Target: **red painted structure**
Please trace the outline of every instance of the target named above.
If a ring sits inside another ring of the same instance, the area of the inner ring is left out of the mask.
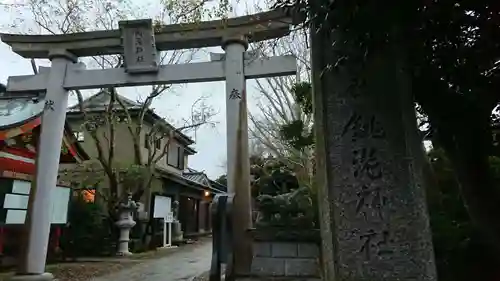
[[[36,149],[39,137],[42,119],[40,115],[11,126],[0,127],[0,178],[12,178],[26,180],[31,180],[35,173],[36,169],[35,163],[36,155]],[[88,159],[87,155],[79,145],[77,140],[67,124],[66,125],[61,148],[60,163],[77,163]],[[4,246],[6,241],[10,235],[7,230],[11,228],[9,225],[0,225],[0,255],[4,254]],[[59,241],[61,233],[61,226],[56,226],[53,232],[52,241],[54,240],[53,247],[59,248]],[[12,230],[16,227],[12,226]]]
[[[0,171],[10,171],[23,174],[34,175],[35,171],[35,166],[36,148],[40,131],[41,117],[38,117],[16,127],[2,130],[0,127]],[[68,126],[66,126],[62,144],[60,162],[63,163],[76,163],[89,158],[78,144],[76,139]]]

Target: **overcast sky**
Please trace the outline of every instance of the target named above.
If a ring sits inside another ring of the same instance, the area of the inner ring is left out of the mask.
[[[206,172],[210,178],[214,179],[225,172],[226,146],[225,97],[225,89],[224,82],[214,82],[210,83],[202,83],[181,85],[152,102],[154,110],[159,114],[175,125],[180,125],[183,118],[189,118],[191,107],[194,101],[203,96],[207,97],[205,103],[215,109],[218,113],[212,120],[217,123],[214,127],[205,126],[197,130],[196,135],[190,134],[196,141],[194,147],[198,153],[190,157],[189,166],[194,169]],[[0,83],[6,83],[9,76],[20,75],[27,75],[33,73],[29,60],[23,58],[12,52],[6,44],[0,42]],[[34,28],[30,22],[29,13],[20,13],[18,9],[0,9],[0,24],[3,33],[9,31],[26,32],[27,28]],[[134,88],[122,88],[119,93],[133,100],[143,99],[147,96],[149,87],[136,87]],[[141,1],[141,6],[145,8],[144,17],[154,17],[155,5],[158,1],[148,0],[150,1]],[[257,93],[254,89],[254,83],[250,82],[246,86],[249,94],[249,104],[250,110],[255,109]],[[222,52],[222,48],[212,48],[208,50],[203,50],[197,53],[196,61],[209,61],[209,52]],[[22,27],[14,29],[8,26],[16,19],[23,19]],[[0,4],[5,3],[22,3],[28,0],[0,0]],[[236,14],[242,14],[247,8],[240,4]],[[50,66],[49,61],[37,61],[38,65]],[[70,99],[70,104],[74,104],[74,99]],[[139,0],[131,1],[138,4]],[[93,93],[85,93],[89,95]]]

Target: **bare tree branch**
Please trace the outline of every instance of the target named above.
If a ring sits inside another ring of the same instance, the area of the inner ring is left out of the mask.
[[[301,81],[310,81],[310,65],[308,45],[307,39],[308,35],[306,29],[298,29],[291,32],[289,36],[252,45],[252,49],[258,52],[261,56],[266,57],[284,55],[292,55],[298,60],[298,73],[296,77],[275,77],[263,79],[258,79],[256,88],[259,94],[259,101],[257,105],[257,110],[252,111],[249,117],[251,125],[249,129],[251,138],[257,143],[264,147],[266,151],[294,168],[300,176],[302,184],[310,184],[312,179],[312,163],[313,150],[306,149],[299,151],[289,145],[289,143],[281,137],[281,130],[282,126],[300,119],[305,126],[305,130],[309,130],[313,124],[312,114],[305,114],[300,107],[291,91],[294,84]],[[259,12],[260,7],[254,7]]]
[[[73,91],[78,101],[78,108],[83,120],[82,128],[88,133],[97,153],[96,161],[93,165],[100,166],[89,169],[84,164],[80,172],[82,178],[85,174],[102,173],[110,187],[109,206],[113,207],[119,202],[124,187],[121,181],[124,167],[114,159],[117,152],[115,146],[117,125],[125,123],[133,144],[134,158],[133,165],[141,167],[141,175],[144,179],[139,188],[145,191],[150,185],[153,177],[157,162],[168,154],[168,145],[173,136],[183,130],[194,130],[203,125],[212,123],[210,119],[215,113],[201,99],[193,104],[190,120],[183,120],[185,124],[176,130],[162,120],[145,128],[144,122],[154,100],[172,89],[172,85],[154,85],[140,106],[139,114],[130,110],[120,97],[119,92],[116,88],[102,89],[109,97],[109,102],[100,114],[85,108],[83,93],[79,91]],[[118,21],[130,18],[138,18],[143,17],[141,4],[124,1],[95,0],[91,1],[73,0],[30,0],[28,4],[19,11],[20,18],[13,26],[19,28],[27,25],[29,29],[36,27],[41,34],[62,34],[95,30],[108,30],[117,28]],[[224,10],[227,6],[227,1],[215,8],[207,8],[205,4],[210,0],[161,0],[159,4],[154,23],[155,27],[165,24],[178,24],[188,22],[195,27],[196,23],[206,18],[211,18],[225,14]],[[161,53],[160,61],[165,64],[174,64],[188,62],[192,60],[197,50],[174,50]],[[81,59],[90,67],[107,68],[115,68],[122,67],[122,55],[112,56],[99,56]],[[156,151],[154,140],[160,137],[166,139],[164,149]],[[148,157],[143,157],[142,136],[146,135],[144,140],[154,152],[148,151]],[[33,70],[36,74],[36,62],[32,60]],[[29,17],[25,16],[25,9],[29,9]]]

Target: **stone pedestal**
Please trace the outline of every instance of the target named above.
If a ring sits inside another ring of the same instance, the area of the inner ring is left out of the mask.
[[[325,280],[349,280],[366,281],[370,280],[431,281],[437,280],[433,249],[424,191],[422,173],[424,154],[420,138],[417,134],[415,111],[411,93],[411,80],[405,62],[405,54],[395,45],[387,45],[371,51],[367,57],[357,44],[348,45],[345,35],[338,31],[334,33],[322,27],[323,32],[312,31],[312,47],[314,103],[317,147],[316,155],[317,173],[322,221],[323,249],[326,273]],[[351,57],[359,55],[358,59],[339,59],[347,54]]]
[[[181,223],[177,220],[175,220],[172,224],[172,243],[179,243],[183,241],[183,232],[181,227]]]
[[[129,195],[127,202],[120,204],[119,210],[120,214],[120,218],[115,224],[119,229],[120,233],[119,237],[117,253],[118,256],[127,256],[133,254],[129,250],[129,243],[130,239],[129,237],[131,228],[137,223],[133,219],[133,212],[137,210],[137,204],[131,200],[131,195]]]
[[[10,278],[9,277],[9,281],[50,281],[54,280],[54,276],[50,273],[46,272],[48,273],[39,274],[25,275],[15,275]]]
[[[293,280],[319,280],[319,243],[320,239],[319,234],[319,230],[312,230],[300,231],[289,229],[254,229],[250,231],[253,242],[253,256],[251,265],[250,276],[262,278],[293,278]]]
[[[141,250],[145,250],[147,249],[150,242],[150,236],[147,234],[148,228],[149,217],[147,212],[138,212],[137,217],[137,224],[139,224],[135,226],[140,228],[140,248]]]

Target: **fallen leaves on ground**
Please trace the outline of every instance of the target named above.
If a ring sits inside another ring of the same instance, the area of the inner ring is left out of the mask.
[[[132,262],[95,262],[73,263],[65,263],[48,266],[47,270],[53,274],[57,280],[62,281],[79,281],[88,280],[92,278],[108,274],[119,271],[136,263]]]
[[[192,281],[208,281],[210,276],[210,271],[207,271],[195,277],[194,278]],[[225,273],[226,265],[224,264],[222,265],[221,266],[221,274],[224,275]]]
[[[94,262],[72,263],[62,263],[48,266],[47,271],[53,274],[58,281],[81,281],[88,280],[92,278],[100,276],[119,271],[134,264],[137,264],[137,262],[121,262],[117,261],[115,262]],[[7,272],[0,274],[0,281],[7,281],[14,274],[11,272]]]
[[[135,254],[129,257],[116,258],[109,258],[109,261],[104,258],[97,258],[101,261],[94,261],[90,258],[86,261],[64,262],[66,263],[52,264],[47,266],[47,271],[53,274],[58,281],[87,281],[93,278],[117,272],[130,267],[153,260],[165,257],[180,250],[186,251],[191,247],[196,247],[198,243],[196,243],[189,245],[184,245],[176,248],[160,249]],[[0,273],[0,281],[7,281],[14,274],[11,272]],[[206,274],[206,278],[198,279],[194,279],[197,281],[208,281],[208,271]],[[209,240],[205,238],[200,241]]]
[[[160,248],[158,248],[158,249],[140,253],[135,254],[127,258],[131,260],[145,260],[161,258],[169,255],[183,249],[182,245],[181,247],[165,248],[166,249]]]
[[[200,275],[195,277],[192,281],[208,281],[209,279],[209,274],[210,272],[208,271]]]

